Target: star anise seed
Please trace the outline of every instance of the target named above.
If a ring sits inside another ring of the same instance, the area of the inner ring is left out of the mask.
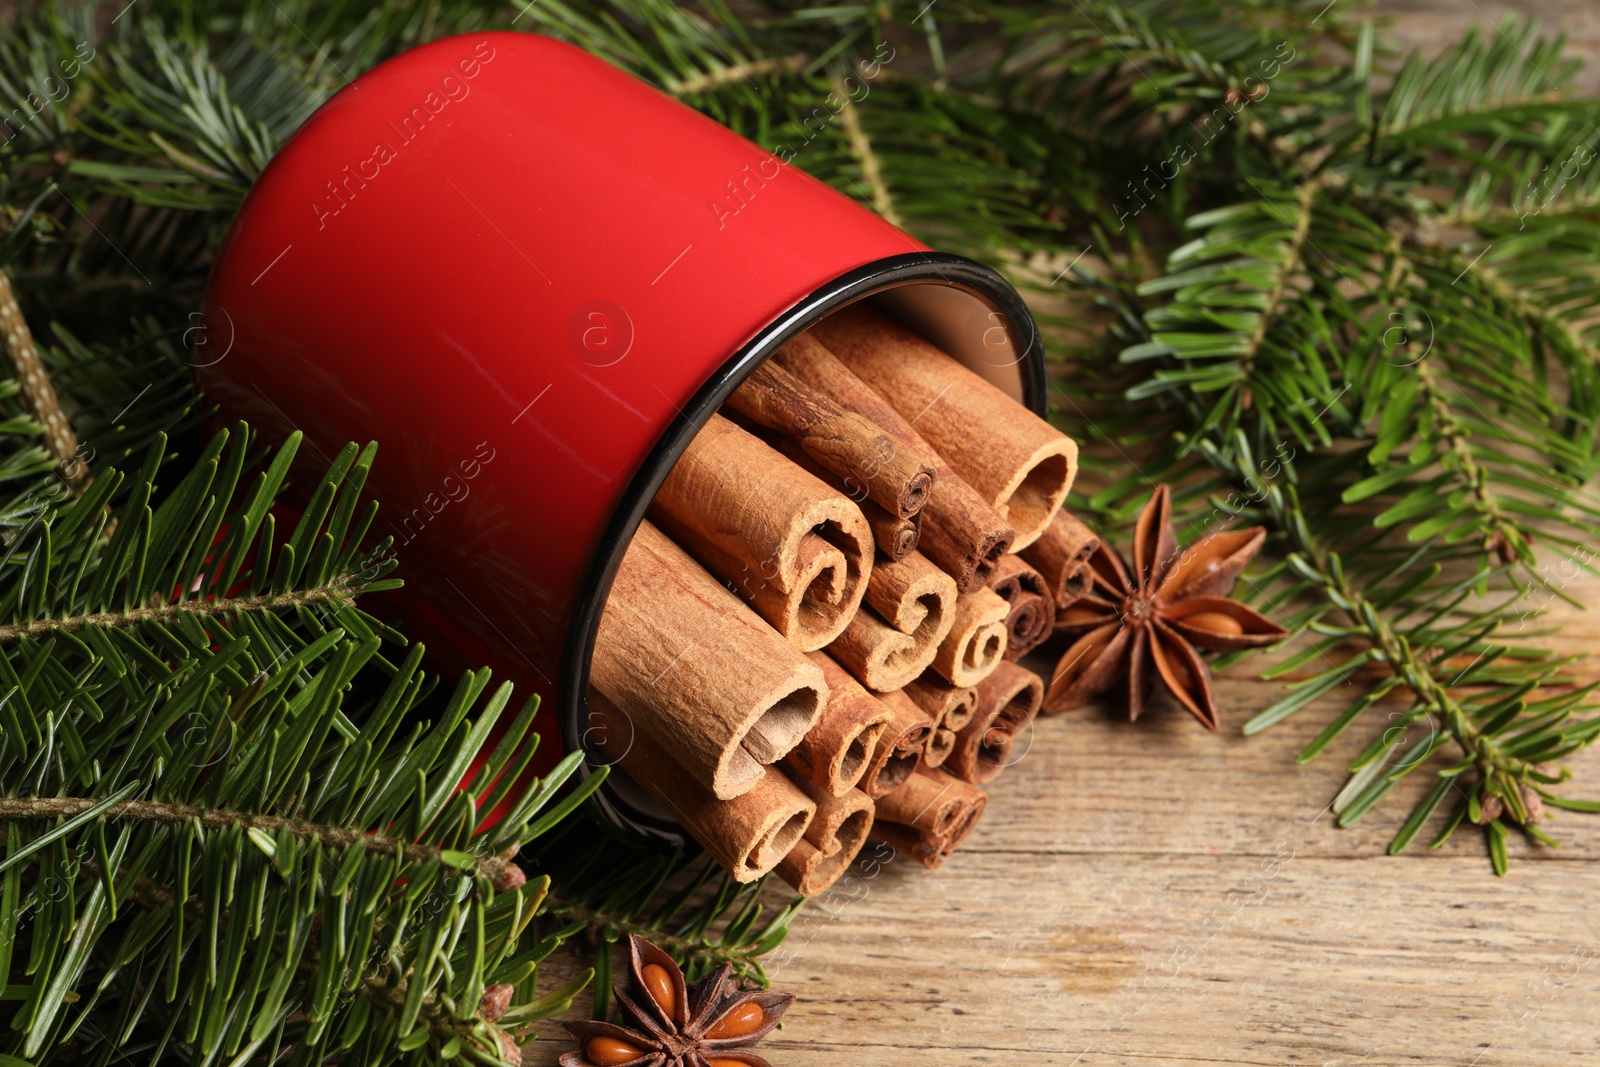
[[[766,1059],[746,1050],[775,1028],[793,1000],[792,994],[739,989],[732,981],[733,965],[727,964],[693,984],[686,984],[681,970],[666,952],[637,935],[629,935],[631,987],[614,991],[629,1027],[596,1020],[564,1024],[579,1047],[560,1056],[561,1067],[771,1067]]]
[[[1266,537],[1263,527],[1210,534],[1180,553],[1171,520],[1170,489],[1158,485],[1135,525],[1131,566],[1102,541],[1089,558],[1093,577],[1086,592],[1058,608],[1058,629],[1076,638],[1056,666],[1044,706],[1055,712],[1078,706],[1124,681],[1129,719],[1136,719],[1145,706],[1153,668],[1177,701],[1212,731],[1220,725],[1208,669],[1197,650],[1224,651],[1270,645],[1288,636],[1286,631],[1252,609],[1228,597],[1241,572],[1256,555]]]

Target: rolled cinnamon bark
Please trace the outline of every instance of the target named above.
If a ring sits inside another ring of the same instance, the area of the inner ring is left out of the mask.
[[[959,593],[984,585],[1000,557],[1010,550],[1016,533],[1010,523],[972,487],[967,485],[900,413],[813,337],[804,333],[781,348],[772,358],[806,384],[879,425],[892,438],[897,448],[907,450],[920,462],[932,464],[937,484],[923,510],[919,550],[956,580]]]
[[[942,642],[932,662],[933,669],[956,686],[975,686],[1001,662],[1007,643],[1006,622],[1010,609],[1005,600],[986,587],[958,598],[954,612],[954,624]]]
[[[1008,765],[1015,737],[1038,713],[1043,697],[1043,681],[1036,673],[1009,662],[1002,662],[987,679],[977,685],[979,699],[976,714],[957,735],[954,751],[946,762],[947,769],[968,782],[981,783],[992,780]]]
[[[893,717],[892,712],[863,688],[843,667],[822,652],[812,652],[807,657],[821,669],[828,688],[828,703],[816,724],[785,758],[784,763],[796,776],[807,780],[828,796],[842,796],[849,792],[866,772],[879,739]]]
[[[1058,609],[1086,591],[1092,575],[1088,562],[1098,542],[1097,535],[1063,508],[1053,516],[1050,524],[1036,541],[1022,550],[1021,556],[1042,576]]]
[[[1058,586],[1061,599],[1056,600],[1058,604],[1066,604],[1076,597],[1088,593],[1093,582],[1094,572],[1092,564],[1086,561],[1064,572]],[[1058,609],[1056,624],[1058,628],[1064,624]]]
[[[842,796],[827,795],[805,779],[797,779],[796,784],[809,795],[817,806],[817,812],[802,838],[777,866],[777,875],[803,895],[813,896],[827,889],[849,868],[865,843],[874,819],[874,802],[859,790],[849,790]]]
[[[1061,506],[1077,471],[1077,446],[1070,438],[918,335],[860,302],[841,309],[811,328],[810,332],[915,425],[920,435],[1015,529],[1014,551],[1037,540]]]
[[[603,753],[664,808],[738,882],[751,882],[776,867],[801,841],[817,810],[817,804],[778,770],[765,770],[751,789],[732,799],[719,799],[676,762],[658,742],[598,691],[590,690],[589,735]]]
[[[842,479],[820,465],[796,442],[786,437],[774,435],[764,438],[778,451],[824,483],[843,493],[857,504],[870,526],[878,552],[897,562],[916,548],[920,534],[921,511],[909,518],[902,519],[866,497],[860,484]]]
[[[851,486],[859,485],[870,500],[903,520],[916,514],[924,506],[935,478],[933,464],[921,462],[911,451],[899,448],[884,430],[865,416],[845,408],[825,394],[818,392],[777,364],[770,362],[758,366],[726,401],[730,407],[747,418],[796,441],[815,461]]]
[[[920,525],[921,513],[906,519],[897,518],[868,500],[861,507],[872,531],[875,543],[880,553],[891,561],[900,561],[916,550],[920,537]]]
[[[714,414],[667,476],[648,510],[653,522],[728,585],[802,652],[820,648],[838,636],[858,607],[872,568],[873,538],[864,516],[851,500],[795,466],[761,440],[722,417]]]
[[[1018,556],[1008,555],[1001,560],[988,587],[1006,600],[1010,609],[1007,620],[1008,639],[1005,659],[1016,660],[1045,641],[1053,631],[1056,611],[1053,597],[1041,575]]]
[[[880,737],[868,769],[859,783],[859,788],[870,797],[880,797],[902,784],[917,765],[933,730],[933,721],[902,693],[896,691],[881,694],[879,698],[892,712],[893,718]]]
[[[719,798],[728,799],[756,787],[762,779],[762,765],[776,762],[800,742],[822,713],[829,694],[822,670],[784,640],[651,523],[642,521],[620,564],[600,622],[591,667],[592,685],[660,742],[691,775]]]
[[[871,835],[930,868],[937,868],[970,834],[986,805],[987,797],[984,791],[939,769],[918,768],[900,788],[878,800],[878,811]]]
[[[869,607],[863,606],[851,620],[846,629],[826,650],[867,687],[879,693],[895,689],[903,677],[916,671],[919,650],[913,637],[891,626]]]
[[[936,672],[929,670],[906,686],[903,692],[935,721],[935,729],[925,748],[922,765],[929,768],[942,766],[954,750],[958,731],[963,728],[975,712],[977,701],[977,689],[969,687],[957,687],[939,677]]]
[[[976,710],[978,699],[977,689],[970,687],[955,686],[930,670],[908,684],[904,690],[908,697],[935,721],[937,727],[959,731],[969,722]]]
[[[920,674],[932,663],[954,622],[957,597],[953,580],[919,553],[914,552],[899,562],[880,562],[872,572],[865,595],[869,606],[859,611],[828,651],[870,689],[880,692],[899,689]]]

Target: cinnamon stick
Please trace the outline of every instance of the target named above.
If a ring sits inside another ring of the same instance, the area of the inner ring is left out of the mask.
[[[880,426],[899,449],[906,450],[919,462],[930,464],[935,472],[936,486],[923,510],[919,547],[935,564],[955,578],[960,593],[985,584],[999,558],[1011,548],[1016,533],[1009,522],[971,486],[967,485],[900,413],[811,335],[804,333],[781,348],[772,359],[799,379]]]
[[[898,561],[916,549],[920,534],[921,511],[909,518],[900,518],[866,497],[859,483],[848,483],[821,466],[793,440],[781,436],[766,439],[779,452],[826,484],[842,492],[857,504],[870,527],[878,551],[891,560]]]
[[[898,787],[911,773],[921,758],[927,742],[933,731],[932,720],[899,691],[881,694],[879,698],[892,712],[893,718],[880,737],[868,769],[858,785],[869,797],[879,797]]]
[[[933,668],[947,680],[958,686],[975,685],[989,674],[1001,660],[1006,648],[1007,636],[1006,622],[1010,609],[1005,600],[989,589],[983,588],[958,598],[954,612],[954,624],[942,642],[932,662]]]
[[[811,388],[779,365],[769,362],[758,366],[726,401],[730,407],[747,418],[796,441],[818,463],[851,486],[860,486],[868,498],[900,519],[910,518],[923,508],[936,477],[932,464],[922,462],[909,450],[897,448],[886,432],[865,416],[842,407],[830,397]]]
[[[636,729],[634,720],[596,690],[589,692],[591,736],[603,753],[664,808],[737,882],[751,882],[775,868],[801,841],[818,809],[814,801],[776,769],[763,771],[752,788],[732,799],[719,799],[678,763],[647,731]]]
[[[1035,542],[1060,508],[1076,474],[1077,446],[1070,438],[923,338],[860,302],[839,310],[809,331],[908,419],[914,419],[919,433],[949,465],[1014,527],[1013,551]]]
[[[1056,610],[1052,595],[1041,575],[1018,556],[1008,555],[1001,560],[988,587],[1006,600],[1010,609],[1007,622],[1008,639],[1005,659],[1016,660],[1045,641],[1053,632]]]
[[[849,790],[842,796],[829,795],[805,779],[797,779],[796,784],[809,795],[817,806],[817,812],[802,838],[777,866],[777,875],[803,895],[812,897],[826,890],[849,868],[866,842],[874,817],[874,802],[859,790]]]
[[[1086,561],[1064,572],[1058,586],[1060,592],[1057,604],[1067,604],[1073,599],[1089,592],[1093,583],[1094,571],[1091,563]],[[1056,625],[1059,629],[1064,623],[1059,610],[1056,617]]]
[[[904,690],[908,697],[933,719],[938,727],[958,731],[968,723],[976,710],[978,699],[977,689],[970,687],[955,686],[930,670],[908,684]]]
[[[693,778],[723,800],[755,788],[763,780],[762,765],[776,762],[800,742],[821,714],[829,694],[822,670],[789,644],[651,523],[643,521],[620,564],[601,619],[591,666],[591,684],[664,746]]]
[[[922,766],[937,767],[942,765],[953,751],[957,740],[957,733],[970,719],[976,708],[977,692],[975,688],[954,686],[930,670],[908,684],[903,692],[935,721],[935,729],[925,748]]]
[[[1015,736],[1038,714],[1044,692],[1042,679],[1036,673],[1009,662],[1002,662],[989,677],[977,685],[978,703],[976,714],[958,734],[954,750],[946,763],[951,772],[970,782],[981,783],[994,779],[1009,764]]]
[[[843,796],[851,790],[866,772],[879,739],[893,717],[892,712],[869,693],[838,663],[822,652],[812,652],[807,657],[821,669],[828,688],[827,705],[815,725],[786,757],[784,763],[799,777],[806,779],[830,796]]]
[[[666,477],[648,512],[661,529],[721,578],[762,617],[803,652],[823,647],[843,630],[858,607],[872,566],[873,534],[856,504],[791,463],[761,440],[721,416],[713,415]]]
[[[984,791],[940,769],[918,768],[900,788],[878,800],[877,818],[870,834],[884,841],[899,852],[930,868],[937,868],[970,834],[986,805],[987,797]]]
[[[898,689],[923,672],[934,659],[954,620],[953,610],[957,599],[954,580],[915,551],[899,562],[880,562],[872,571],[865,596],[869,606],[858,612],[828,651],[870,689],[881,692]]]
[[[920,539],[921,513],[906,519],[897,518],[868,500],[861,507],[871,529],[879,552],[890,561],[900,561],[916,549]]]
[[[1044,579],[1058,610],[1086,591],[1092,577],[1089,560],[1098,542],[1097,535],[1063,508],[1053,516],[1049,525],[1035,542],[1022,550],[1021,555]]]

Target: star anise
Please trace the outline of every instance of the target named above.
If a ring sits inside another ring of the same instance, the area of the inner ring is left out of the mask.
[[[1131,567],[1102,541],[1089,559],[1094,578],[1086,592],[1058,609],[1058,629],[1077,638],[1057,664],[1045,702],[1046,709],[1058,711],[1077,706],[1125,681],[1128,717],[1135,720],[1146,705],[1152,666],[1176,700],[1212,731],[1218,729],[1218,715],[1208,668],[1196,650],[1226,651],[1274,644],[1288,633],[1251,608],[1228,597],[1243,568],[1256,556],[1266,536],[1263,527],[1209,534],[1179,554],[1171,519],[1170,490],[1161,484],[1143,510],[1135,527]]]
[[[772,1067],[764,1057],[746,1050],[775,1028],[794,998],[792,994],[739,989],[732,979],[732,963],[687,986],[681,969],[665,951],[636,935],[629,935],[631,988],[614,990],[617,1001],[632,1027],[597,1021],[570,1022],[565,1025],[579,1047],[560,1056],[561,1067]]]

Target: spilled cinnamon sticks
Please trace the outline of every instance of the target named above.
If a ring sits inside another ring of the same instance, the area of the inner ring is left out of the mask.
[[[817,804],[777,769],[764,770],[746,791],[730,799],[719,798],[681,767],[653,737],[595,689],[589,695],[592,732],[606,758],[619,765],[703,846],[739,882],[752,881],[773,869],[796,847],[817,812]]]
[[[861,787],[869,796],[880,797],[898,789],[922,760],[924,750],[934,731],[933,720],[900,691],[880,694],[879,699],[892,712],[892,719],[882,735],[871,765],[861,782]]]
[[[965,840],[975,826],[987,803],[987,796],[981,789],[941,769],[919,768],[901,788],[878,801],[877,820],[872,829],[873,835],[927,867],[936,869]]]
[[[1008,637],[1006,623],[1011,609],[1003,598],[986,587],[957,599],[954,614],[954,622],[932,661],[933,668],[948,681],[957,686],[975,685],[996,668],[1004,654]]]
[[[934,721],[934,731],[924,752],[923,765],[929,767],[942,766],[954,749],[958,733],[968,722],[976,710],[978,696],[976,688],[956,686],[937,676],[936,672],[929,671],[906,685],[904,692]]]
[[[1004,661],[976,687],[978,698],[974,715],[957,734],[954,749],[948,761],[951,770],[969,782],[983,783],[996,778],[1008,764],[1015,738],[1038,714],[1044,695],[1043,681],[1037,673]]]
[[[866,794],[853,789],[840,796],[822,792],[811,782],[800,778],[796,784],[811,797],[817,808],[816,813],[804,832],[802,838],[780,862],[777,869],[780,876],[803,895],[810,896],[824,891],[848,868],[865,844],[875,816],[875,804]]]

